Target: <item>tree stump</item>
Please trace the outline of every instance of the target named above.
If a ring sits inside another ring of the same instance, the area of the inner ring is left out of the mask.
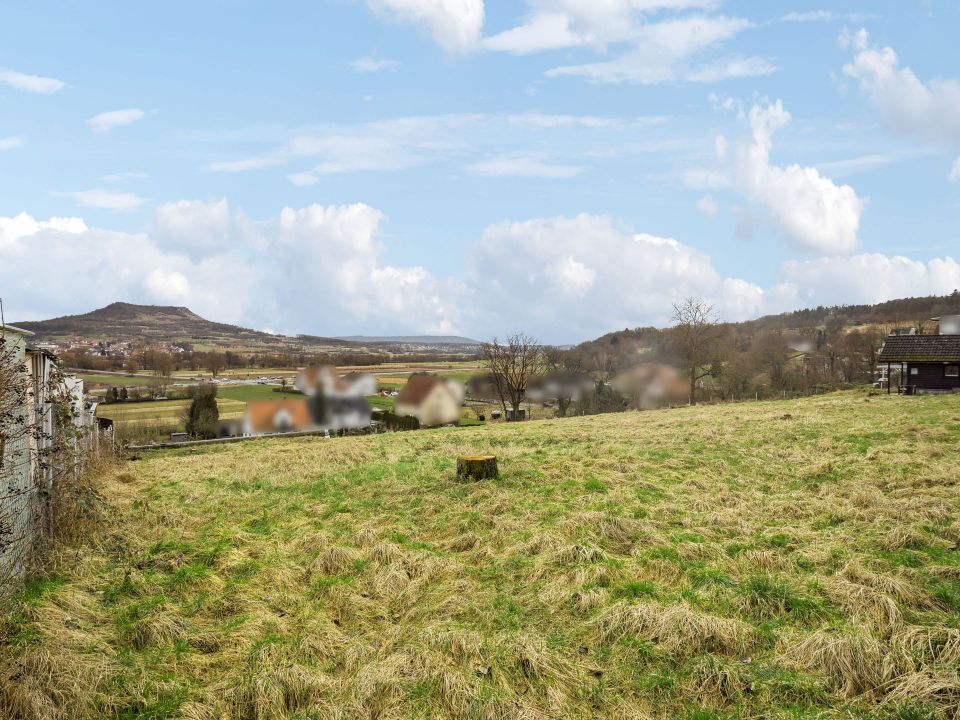
[[[457,458],[457,480],[460,482],[465,482],[473,480],[480,480],[497,477],[498,473],[496,456],[491,455],[478,455],[474,456],[462,456]]]

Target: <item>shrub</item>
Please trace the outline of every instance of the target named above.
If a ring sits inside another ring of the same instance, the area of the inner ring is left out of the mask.
[[[204,439],[216,438],[216,429],[219,418],[219,412],[216,400],[217,389],[215,385],[201,384],[192,389],[191,394],[192,398],[186,421],[186,432],[193,436]]]

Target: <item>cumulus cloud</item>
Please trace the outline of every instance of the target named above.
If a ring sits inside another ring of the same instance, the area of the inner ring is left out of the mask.
[[[472,48],[477,42],[480,36],[484,20],[484,0],[368,0],[368,5],[376,12],[420,27],[428,32],[436,43],[442,48],[449,51],[463,51]]]
[[[156,210],[154,220],[154,234],[165,246],[177,248],[191,255],[207,255],[214,251],[226,249],[230,243],[233,220],[229,206],[225,199],[207,202],[185,200],[161,204]]]
[[[23,141],[21,137],[11,136],[13,137],[0,138],[0,151],[16,149],[22,147]]]
[[[862,29],[856,33],[841,36],[842,43],[853,47],[856,52],[852,61],[843,67],[844,74],[857,82],[860,89],[878,110],[882,122],[891,132],[916,139],[924,143],[942,148],[953,154],[960,149],[960,78],[935,78],[924,82],[908,67],[903,67],[894,49],[890,47],[870,47],[868,33]]]
[[[135,210],[144,204],[148,200],[134,193],[117,191],[107,189],[95,188],[89,190],[65,192],[55,191],[50,193],[56,197],[73,198],[79,207],[83,207],[123,211]]]
[[[798,302],[804,306],[828,304],[875,303],[897,298],[950,293],[960,288],[960,263],[951,257],[937,258],[925,262],[901,256],[889,256],[877,253],[865,253],[843,258],[835,257],[801,261],[793,260],[783,264],[780,271],[783,280],[794,288]]]
[[[817,304],[883,301],[889,298],[951,292],[960,286],[960,263],[949,257],[923,261],[873,254],[788,261],[781,266],[779,280],[768,287],[719,273],[706,254],[677,240],[634,231],[605,216],[589,215],[510,221],[489,225],[472,248],[464,278],[442,279],[420,266],[397,266],[385,262],[380,233],[386,218],[378,209],[363,204],[286,208],[274,217],[253,223],[218,199],[208,203],[171,203],[149,233],[125,233],[90,227],[79,217],[38,220],[27,214],[0,218],[0,285],[8,294],[8,314],[19,319],[38,319],[101,306],[119,299],[135,302],[186,305],[210,319],[290,333],[330,334],[465,333],[483,337],[522,328],[545,341],[562,342],[592,337],[611,329],[669,323],[672,302],[688,296],[701,296],[716,304],[722,318],[732,321]],[[208,244],[204,252],[191,254],[160,231],[161,226],[194,238],[226,232],[229,242]],[[247,224],[255,226],[257,242],[243,241]]]
[[[772,163],[770,157],[775,132],[790,122],[790,116],[779,101],[755,104],[746,116],[750,133],[731,145],[723,136],[717,136],[715,145],[719,169],[693,171],[687,175],[687,183],[692,187],[729,187],[753,203],[792,245],[800,249],[830,255],[851,253],[861,244],[858,235],[861,217],[866,203],[849,185],[838,185],[814,168],[797,165],[778,166]]]
[[[146,113],[141,109],[135,108],[126,109],[104,112],[90,118],[86,122],[93,132],[100,133],[105,133],[119,127],[127,126],[144,118]]]
[[[27,74],[3,68],[0,68],[0,83],[19,90],[39,94],[51,94],[60,91],[66,86],[63,81],[53,78]]]
[[[118,300],[185,305],[213,319],[256,327],[273,327],[281,331],[352,334],[359,325],[382,334],[401,332],[451,333],[459,329],[458,295],[462,290],[457,282],[437,279],[423,267],[394,266],[382,261],[384,248],[378,237],[384,214],[366,205],[314,206],[299,209],[285,208],[279,215],[256,224],[230,209],[225,201],[171,203],[160,207],[150,233],[123,233],[88,227],[80,218],[55,218],[42,222],[26,214],[0,218],[0,283],[16,301],[9,311],[26,319],[75,312],[78,306],[94,307]]]
[[[616,225],[610,217],[583,214],[570,218],[564,217],[500,223],[488,227],[472,251],[468,276],[476,296],[470,307],[475,324],[489,334],[523,328],[551,341],[590,337],[608,329],[669,322],[671,302],[692,295],[708,297],[722,309],[725,317],[752,317],[763,306],[764,290],[746,281],[729,281],[720,276],[705,254],[673,239],[635,232]]]

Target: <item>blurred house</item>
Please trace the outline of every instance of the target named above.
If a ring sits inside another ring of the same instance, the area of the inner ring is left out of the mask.
[[[466,394],[471,398],[481,400],[500,401],[500,396],[496,382],[492,374],[472,376],[466,383]]]
[[[436,426],[458,422],[461,414],[461,408],[464,398],[464,388],[462,384],[430,374],[413,374],[395,400],[395,414],[400,415],[408,415],[417,418],[422,427]]]
[[[595,381],[587,374],[562,371],[556,371],[547,373],[531,382],[528,386],[524,397],[530,401],[543,403],[548,402],[566,403],[579,401],[591,393],[595,387]]]
[[[626,397],[632,406],[638,409],[653,409],[667,406],[685,404],[689,401],[689,384],[683,380],[672,366],[655,363],[644,363],[628,369],[618,374],[611,383],[614,389]]]
[[[376,377],[369,373],[351,372],[341,376],[335,367],[331,366],[314,365],[306,368],[299,374],[294,384],[294,388],[307,395],[321,393],[328,397],[363,397],[377,394],[377,389]]]
[[[255,435],[288,432],[311,429],[313,425],[306,399],[286,399],[276,401],[272,400],[254,401],[247,403],[243,426],[243,435]]]
[[[330,430],[357,429],[370,427],[372,416],[372,409],[364,396],[330,396],[320,393],[316,393],[307,400],[311,420],[315,427]]]

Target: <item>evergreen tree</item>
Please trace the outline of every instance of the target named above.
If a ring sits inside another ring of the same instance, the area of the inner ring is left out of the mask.
[[[216,400],[217,386],[209,384],[204,384],[194,387],[191,393],[192,398],[186,422],[186,433],[201,439],[208,439],[216,437],[216,428],[219,418],[219,412]]]

